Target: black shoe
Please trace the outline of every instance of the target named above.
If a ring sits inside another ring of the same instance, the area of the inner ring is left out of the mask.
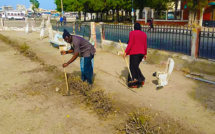
[[[152,76],[156,77],[156,73],[158,72],[156,72],[152,74],[154,75]]]

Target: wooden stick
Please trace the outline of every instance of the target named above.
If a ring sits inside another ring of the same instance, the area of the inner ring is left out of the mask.
[[[65,78],[67,89],[67,95],[71,94],[69,92],[68,80],[67,77],[66,69],[64,67],[64,72]],[[62,55],[62,58],[64,64],[65,62],[64,55]],[[62,45],[61,47],[60,45],[60,51],[64,50],[63,49]]]
[[[130,70],[128,61],[126,57],[124,58],[129,72],[132,82],[133,80],[132,75]],[[121,43],[121,40],[119,40],[121,48],[122,48],[122,52],[125,54],[124,48],[123,47]]]
[[[67,92],[69,96],[69,89],[67,76],[66,69],[64,68],[65,79],[67,88]],[[64,64],[65,62],[64,55],[62,55],[63,61]]]

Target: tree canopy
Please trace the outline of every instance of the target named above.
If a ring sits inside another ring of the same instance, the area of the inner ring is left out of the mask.
[[[30,0],[30,1],[32,5],[32,9],[35,13],[35,9],[38,9],[40,4],[38,0]]]
[[[187,0],[187,7],[188,7],[190,11],[197,12],[199,10],[200,10],[208,4],[208,0]]]
[[[113,9],[120,10],[131,11],[132,7],[132,0],[63,0],[63,7],[65,11],[76,11],[95,12],[101,12]],[[169,2],[176,1],[174,0],[133,0],[133,8],[136,9],[142,9],[145,7],[150,7],[155,9],[156,10],[166,10],[167,8],[167,3]],[[55,4],[57,5],[57,10],[60,11],[61,11],[61,0],[55,0]]]

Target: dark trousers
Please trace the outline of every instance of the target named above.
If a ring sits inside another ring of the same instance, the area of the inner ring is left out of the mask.
[[[141,72],[140,67],[139,69],[139,64],[140,64],[144,56],[143,54],[138,54],[134,55],[130,55],[130,68],[131,74],[133,79],[132,80],[129,74],[128,77],[128,84],[129,88],[130,86],[141,85],[144,80],[145,82],[145,78]],[[135,80],[136,80],[138,81],[136,82],[131,82]]]
[[[149,32],[152,28],[154,31],[154,27],[153,24],[150,24],[150,28],[148,30]]]
[[[81,75],[81,79],[84,81],[86,81],[90,84],[92,84],[93,72],[93,61],[92,63],[94,56],[94,55],[89,56],[91,57],[81,57],[80,61]]]

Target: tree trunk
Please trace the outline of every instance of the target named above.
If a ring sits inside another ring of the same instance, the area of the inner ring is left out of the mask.
[[[131,11],[129,11],[128,14],[129,18],[131,18]]]
[[[102,23],[102,16],[103,12],[100,12],[101,20],[100,20]]]
[[[106,21],[108,21],[108,9],[106,12]]]
[[[91,22],[92,20],[92,12],[91,14]]]
[[[114,21],[114,16],[115,10],[111,10],[113,11],[112,14],[112,21]]]
[[[177,17],[176,13],[178,5],[178,0],[175,0],[175,7],[174,18],[176,21]]]
[[[195,18],[195,11],[194,13],[193,11],[189,13],[189,20],[188,25],[191,26],[195,26],[193,25],[198,23],[197,22]]]
[[[86,12],[84,12],[84,21],[86,21]]]
[[[119,23],[119,12],[118,5],[116,10],[117,12],[117,17],[116,19]]]
[[[98,12],[96,12],[96,20],[98,23]]]
[[[125,20],[127,20],[128,16],[128,11],[125,11]]]
[[[119,9],[117,9],[117,17],[118,23],[120,21],[119,18]]]
[[[79,10],[78,15],[79,15],[79,19],[81,22],[81,12]]]

